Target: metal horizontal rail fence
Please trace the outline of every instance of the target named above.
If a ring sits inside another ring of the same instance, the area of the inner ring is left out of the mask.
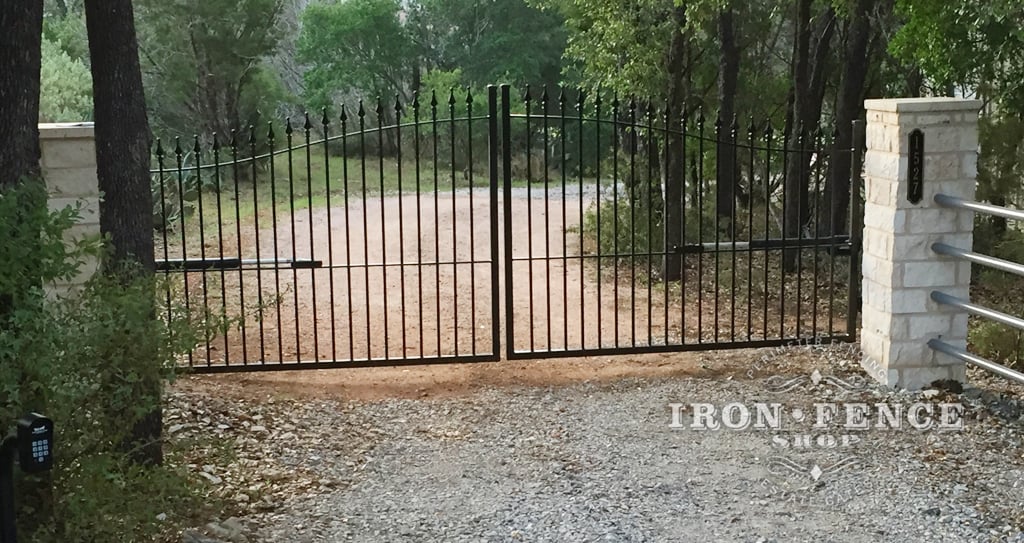
[[[938,291],[931,291],[930,298],[937,303],[964,311],[973,315],[1024,331],[1024,319],[973,303],[967,300]],[[932,349],[1019,383],[1024,383],[1024,373],[1012,369],[957,347],[934,337],[927,343]],[[931,248],[938,254],[967,261],[974,265],[981,265],[1019,276],[1024,276],[1024,264],[1009,261],[977,253],[942,243],[934,243]],[[977,213],[1018,221],[1024,221],[1024,211],[958,198],[943,194],[936,194],[934,199],[937,204],[947,208],[967,210]]]

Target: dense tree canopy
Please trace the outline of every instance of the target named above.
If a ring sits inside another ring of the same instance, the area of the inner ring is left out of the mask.
[[[711,121],[771,123],[776,134],[795,145],[803,131],[833,133],[842,147],[851,144],[850,121],[860,117],[864,98],[956,93],[983,97],[989,105],[983,132],[982,192],[999,201],[1019,188],[1016,139],[1016,121],[1024,112],[1024,33],[1018,24],[1024,10],[1015,0],[969,0],[965,2],[935,2],[931,0],[637,0],[408,0],[137,0],[136,6],[148,108],[155,132],[172,135],[225,133],[262,122],[355,100],[411,101],[415,91],[441,90],[444,85],[481,87],[490,83],[575,86],[649,99],[653,105],[692,115],[700,108]],[[89,116],[90,87],[84,83],[88,65],[81,0],[54,0],[47,2],[43,54],[43,115],[56,121]],[[842,230],[847,221],[848,155],[839,152],[830,158],[835,165],[821,194],[810,195],[807,158],[788,163],[787,208],[811,209],[814,197],[834,202],[824,228]],[[735,194],[742,198],[753,189],[732,171],[734,159],[727,145],[712,154],[722,178],[737,182],[717,185],[719,215],[725,216]],[[665,189],[676,195],[674,179],[683,176],[682,165],[668,163]],[[806,226],[807,216],[787,214],[788,233]]]
[[[418,0],[407,2],[388,0],[140,0],[135,2],[149,107],[156,129],[185,132],[234,129],[290,111],[330,104],[344,97],[368,98],[396,94],[409,98],[429,71],[459,72],[461,84],[479,86],[489,83],[582,85],[668,101],[671,84],[680,85],[682,101],[714,112],[726,102],[727,113],[770,118],[780,125],[794,115],[832,121],[844,83],[858,88],[860,98],[947,92],[952,86],[967,94],[979,93],[1007,110],[1024,111],[1024,92],[1017,83],[1024,74],[1024,33],[1016,23],[1024,10],[1015,0],[940,2],[928,0],[756,0],[702,0],[678,4],[670,0],[605,1],[601,0]],[[66,104],[65,115],[91,115],[72,106],[83,96],[80,67],[88,64],[81,0],[48,0],[44,25],[46,63],[61,67],[51,103]],[[843,67],[862,53],[864,82],[844,81]]]
[[[408,102],[412,92],[420,89],[424,74],[433,71],[460,73],[459,83],[481,86],[497,82],[520,84],[558,83],[561,78],[561,60],[565,42],[565,31],[560,17],[530,7],[521,0],[494,0],[487,2],[463,0],[426,0],[415,2],[399,2],[392,0],[349,0],[314,4],[304,10],[298,44],[298,61],[305,65],[306,98],[310,105],[323,106],[345,97],[370,98],[399,95]]]
[[[970,0],[958,2],[937,2],[926,0],[897,0],[897,12],[906,20],[892,41],[892,49],[907,61],[915,61],[939,92],[954,87],[961,92],[978,93],[985,98],[998,101],[1003,108],[1024,114],[1024,87],[1020,83],[1024,78],[1024,29],[1020,24],[1024,16],[1024,5],[1014,0]]]
[[[288,27],[282,23],[285,0],[137,0],[136,5],[140,29],[140,51],[143,56],[148,96],[154,124],[158,128],[196,131],[206,134],[240,129],[258,121],[261,113],[271,118],[280,103],[286,102],[279,76],[268,68],[266,60],[277,50]]]
[[[401,21],[399,1],[395,0],[353,0],[340,3],[313,4],[303,12],[303,29],[298,45],[298,60],[311,66],[305,75],[308,98],[313,105],[322,106],[335,101],[344,93],[360,93],[371,97],[401,94],[407,99],[414,66],[413,42],[407,28]]]

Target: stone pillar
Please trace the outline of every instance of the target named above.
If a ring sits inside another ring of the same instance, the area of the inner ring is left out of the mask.
[[[42,173],[50,195],[49,204],[51,210],[57,210],[72,206],[81,205],[81,220],[65,235],[70,239],[81,239],[88,236],[100,236],[100,195],[97,176],[94,132],[93,123],[39,124]],[[47,292],[52,296],[64,295],[83,285],[98,269],[98,260],[90,256],[80,269],[78,275],[68,281],[47,286]]]
[[[867,119],[866,132],[867,151],[864,162],[865,197],[862,268],[862,364],[873,377],[892,388],[920,389],[939,379],[966,380],[964,363],[930,349],[925,342],[936,337],[950,344],[966,349],[968,315],[932,301],[929,294],[935,289],[967,300],[969,296],[971,264],[937,254],[930,248],[935,241],[970,250],[973,242],[973,213],[944,208],[933,202],[937,192],[969,200],[975,196],[978,143],[977,126],[980,101],[949,98],[866,100]],[[915,129],[923,133],[923,196],[917,204],[908,199],[909,171],[911,167],[910,136]]]

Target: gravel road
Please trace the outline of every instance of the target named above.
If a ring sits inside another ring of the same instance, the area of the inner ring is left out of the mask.
[[[490,388],[455,398],[363,401],[253,397],[243,389],[193,379],[172,395],[171,424],[179,423],[179,435],[213,430],[235,442],[238,457],[229,464],[197,467],[218,480],[210,489],[238,502],[244,533],[233,536],[250,542],[521,541],[783,542],[798,541],[1024,541],[1024,417],[1021,391],[977,375],[979,386],[959,394],[939,389],[912,394],[859,385],[862,375],[840,354],[824,350],[774,376],[771,367],[754,376],[730,375],[719,378],[634,378],[551,387]],[[919,402],[940,411],[941,403],[964,405],[962,429],[914,430],[903,417],[901,428],[854,430],[833,425],[821,430],[798,422],[796,412],[815,413],[815,403],[910,405]],[[722,406],[737,402],[753,408],[757,401],[782,404],[783,428],[693,429],[692,402]],[[825,446],[792,447],[802,434]],[[786,392],[772,392],[780,379],[794,385]],[[680,403],[678,428],[673,428],[673,404]],[[821,467],[817,477],[804,469]]]

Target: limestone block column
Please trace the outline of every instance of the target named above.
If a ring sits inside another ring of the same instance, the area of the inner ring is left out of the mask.
[[[100,232],[100,194],[97,174],[94,129],[92,123],[39,124],[41,155],[41,169],[49,194],[49,206],[52,211],[72,206],[81,205],[79,222],[65,235],[69,238],[80,239],[87,236],[98,236]],[[80,269],[78,275],[69,281],[47,286],[47,292],[51,295],[62,295],[72,291],[84,284],[98,269],[99,262],[91,256]]]
[[[975,194],[978,144],[977,126],[980,101],[953,98],[866,100],[867,119],[864,170],[865,196],[862,265],[862,364],[873,377],[893,388],[920,389],[939,379],[965,380],[965,364],[928,348],[927,340],[938,337],[955,346],[966,347],[968,314],[935,303],[929,296],[934,289],[968,300],[971,274],[971,264],[937,254],[930,248],[936,241],[969,250],[973,240],[973,213],[940,207],[933,199],[937,193],[973,200]],[[918,130],[923,138],[923,155],[911,152],[911,133]],[[910,200],[911,178],[921,179],[921,198],[916,203]]]

